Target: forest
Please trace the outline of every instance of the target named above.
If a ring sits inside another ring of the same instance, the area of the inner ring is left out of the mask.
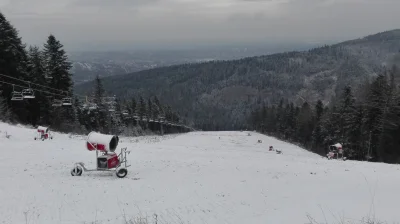
[[[108,94],[103,87],[102,80],[97,77],[95,86],[85,95],[74,94],[71,68],[71,64],[62,44],[54,35],[50,35],[41,48],[37,46],[25,46],[16,28],[0,12],[0,121],[18,123],[35,126],[49,126],[54,130],[63,132],[86,133],[93,131],[98,131],[105,133],[132,135],[139,135],[149,133],[167,133],[186,132],[192,129],[184,125],[178,114],[170,106],[163,104],[155,97],[144,98],[140,96],[137,99],[133,97],[122,101],[117,97]]]
[[[180,112],[182,116],[192,125],[204,130],[239,130],[247,127],[247,118],[253,110],[263,105],[279,104],[280,99],[286,99],[300,106],[304,100],[312,104],[320,100],[325,104],[329,103],[332,97],[339,95],[344,85],[351,85],[354,89],[383,71],[383,65],[390,67],[394,64],[400,65],[400,30],[393,30],[372,35],[351,41],[318,47],[304,51],[287,52],[225,61],[213,61],[201,63],[191,63],[151,69],[125,75],[119,75],[105,78],[104,86],[106,90],[123,98],[141,95],[145,97],[156,95],[160,101],[167,103]],[[76,93],[84,94],[94,86],[94,81],[75,86]]]
[[[400,75],[398,67],[394,66],[375,77],[371,82],[367,82],[358,88],[353,88],[348,85],[344,86],[340,94],[331,101],[328,105],[324,105],[320,99],[315,105],[306,101],[297,106],[283,98],[278,105],[265,105],[253,111],[249,119],[252,128],[258,131],[278,138],[287,141],[296,143],[325,157],[329,146],[338,143],[343,145],[345,156],[350,159],[376,161],[392,163],[398,163],[400,159],[400,141],[398,137],[400,133],[400,89],[395,80]]]

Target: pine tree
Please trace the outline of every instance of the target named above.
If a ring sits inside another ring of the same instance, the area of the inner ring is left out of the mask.
[[[352,93],[352,89],[350,86],[346,86],[343,91],[343,94],[340,100],[338,115],[339,121],[337,124],[339,125],[338,130],[339,130],[339,134],[338,138],[341,143],[345,144],[349,143],[350,132],[354,129],[354,125],[357,125],[354,123],[355,119],[356,110],[355,105],[355,100]]]
[[[0,96],[0,121],[7,122],[11,120],[12,118],[12,114],[8,107],[8,106],[5,100]]]
[[[140,96],[139,99],[139,105],[137,105],[137,113],[139,117],[140,120],[142,120],[146,117],[147,111],[146,104],[142,96]]]
[[[27,64],[28,59],[26,53],[25,46],[22,42],[17,30],[13,27],[0,11],[0,73],[11,77],[23,80],[28,81]],[[2,95],[5,100],[6,98],[9,109],[13,111],[11,112],[16,114],[19,121],[25,123],[27,122],[27,117],[28,113],[25,107],[25,104],[21,102],[17,104],[11,102],[9,97],[12,95],[13,87],[7,84],[0,84],[2,91]],[[0,77],[0,81],[11,83],[15,83],[15,80],[8,78],[4,77]],[[16,87],[15,91],[23,91],[17,87]],[[28,86],[25,83],[24,86]]]
[[[278,136],[281,136],[284,132],[285,129],[284,124],[285,124],[284,117],[285,115],[283,105],[283,99],[281,99],[279,104],[277,108],[277,112],[276,116],[277,118],[276,122],[276,126],[275,126]]]
[[[105,91],[101,80],[99,76],[97,75],[95,79],[95,85],[93,95],[93,101],[97,106],[98,107],[104,106],[105,105],[103,99],[105,96]],[[104,109],[106,108],[101,108]]]
[[[111,133],[115,134],[119,134],[123,130],[125,126],[123,122],[124,119],[122,113],[120,100],[121,99],[117,98],[115,100],[115,110],[114,112],[110,114],[111,120],[111,125],[110,123],[111,129]]]
[[[94,111],[94,116],[95,122],[94,126],[95,130],[99,131],[103,133],[109,133],[109,126],[110,120],[108,108],[104,99],[105,95],[104,97],[105,91],[101,80],[98,75],[95,80],[95,84],[93,96],[93,100],[96,105],[97,109],[95,110]]]
[[[366,124],[370,131],[371,135],[371,148],[379,161],[383,161],[388,150],[391,146],[389,145],[392,132],[399,128],[399,116],[400,112],[399,103],[399,97],[397,93],[397,88],[394,84],[394,77],[397,69],[392,69],[389,73],[389,84],[387,80],[387,73],[379,75],[372,84],[368,98],[367,107]]]
[[[151,98],[148,99],[147,108],[147,117],[148,121],[151,119],[153,119],[153,114],[154,116],[153,111],[153,104],[151,100]]]
[[[170,106],[166,106],[165,109],[165,120],[171,122],[173,118],[172,114],[172,110]]]
[[[44,45],[44,53],[46,64],[46,76],[50,79],[49,83],[51,87],[57,89],[66,93],[72,96],[72,75],[69,70],[72,68],[72,64],[68,60],[66,53],[63,49],[63,45],[56,39],[54,35],[50,35],[47,41]]]
[[[135,116],[133,115],[137,114],[137,104],[135,98],[132,98],[130,104],[128,108],[129,108],[129,112],[131,116]]]
[[[66,53],[63,49],[63,45],[56,39],[54,35],[50,35],[44,45],[45,74],[45,76],[49,81],[46,83],[51,87],[60,91],[59,93],[67,97],[72,97],[72,75],[70,72],[72,65],[68,60]],[[65,126],[69,126],[75,119],[73,116],[73,108],[71,107],[68,108],[62,107],[58,108],[54,108],[51,112],[52,116],[51,120],[52,124],[56,127]]]
[[[157,120],[158,120],[161,115],[161,109],[162,109],[159,101],[157,97],[155,96],[153,100],[153,109],[152,107],[153,114],[153,118]]]
[[[378,160],[382,162],[384,155],[383,142],[382,140],[385,127],[384,127],[386,116],[389,111],[388,99],[387,96],[389,91],[389,87],[387,83],[386,76],[385,74],[380,74],[372,84],[368,98],[367,107],[368,112],[366,122],[369,129],[371,133],[371,148]]]
[[[313,129],[313,122],[312,124],[313,114],[310,105],[306,102],[304,102],[301,108],[297,117],[297,133],[298,139],[303,145],[307,145],[311,142],[311,138]]]
[[[315,127],[313,131],[312,137],[313,141],[313,148],[317,150],[321,153],[323,153],[326,151],[321,149],[323,144],[324,136],[323,136],[322,118],[324,110],[323,104],[321,100],[318,100],[316,105],[315,108]]]
[[[36,84],[43,86],[47,86],[47,81],[45,77],[45,69],[43,53],[39,49],[39,48],[35,46],[34,47],[30,46],[28,53],[29,59],[29,64],[28,69],[29,73],[30,81]],[[50,115],[49,110],[50,112],[50,103],[49,98],[51,95],[37,91],[35,93],[35,100],[31,100],[31,107],[29,111],[33,115],[34,123],[38,122],[44,125],[48,125],[50,123],[49,119]],[[44,89],[47,90],[49,89]]]

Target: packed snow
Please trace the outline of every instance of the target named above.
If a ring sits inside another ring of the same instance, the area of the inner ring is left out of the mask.
[[[280,141],[274,138],[251,132],[197,132],[159,137],[155,136],[132,138],[121,138],[118,148],[127,147],[132,152],[128,156],[128,162],[132,165],[128,169],[128,177],[121,179],[116,177],[115,173],[97,172],[84,172],[82,176],[71,176],[70,172],[75,162],[83,162],[90,167],[95,167],[95,153],[86,149],[84,136],[78,136],[54,133],[54,140],[34,141],[35,129],[0,123],[0,145],[2,146],[0,160],[0,223],[70,224],[75,223],[123,223],[136,217],[147,217],[149,223],[217,223],[264,223],[309,223],[309,216],[321,223],[337,223],[341,221],[356,223],[364,217],[368,217],[392,223],[400,221],[397,203],[400,201],[400,170],[398,165],[349,161],[330,161],[294,145]],[[271,145],[276,149],[282,150],[282,155],[267,150]]]

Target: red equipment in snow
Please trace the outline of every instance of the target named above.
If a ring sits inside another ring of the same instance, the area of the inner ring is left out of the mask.
[[[51,135],[48,127],[38,126],[37,130],[36,135],[34,138],[34,140],[42,139],[40,140],[44,141],[46,139],[51,139],[53,138],[52,135]]]
[[[329,154],[328,152],[327,157],[329,160],[334,159],[339,159],[339,155],[340,155],[340,159],[345,160],[346,160],[346,157],[344,157],[342,144],[338,143],[329,146]]]
[[[101,133],[91,132],[88,136],[86,144],[87,149],[90,151],[99,150],[97,151],[110,152],[115,152],[116,149],[118,144],[119,139],[118,136],[99,134]]]
[[[118,136],[101,134],[101,133],[92,132],[87,136],[86,147],[89,151],[96,151],[96,162],[97,166],[96,169],[86,169],[83,162],[76,163],[74,167],[71,171],[71,176],[81,176],[84,171],[115,171],[117,176],[121,179],[127,175],[127,167],[131,166],[127,164],[126,155],[130,153],[126,148],[121,148],[121,152],[117,155],[115,151],[117,147],[119,140]],[[100,151],[103,155],[98,155]]]

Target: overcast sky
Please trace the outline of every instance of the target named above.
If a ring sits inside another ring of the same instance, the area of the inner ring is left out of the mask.
[[[294,42],[321,43],[344,40],[391,29],[400,28],[400,0],[0,0],[0,9],[19,31],[24,41],[30,44],[42,44],[49,33],[53,33],[65,46],[69,50],[116,49],[126,48],[169,47],[177,47],[191,44],[198,45],[207,44],[252,43],[256,42],[277,43]]]

